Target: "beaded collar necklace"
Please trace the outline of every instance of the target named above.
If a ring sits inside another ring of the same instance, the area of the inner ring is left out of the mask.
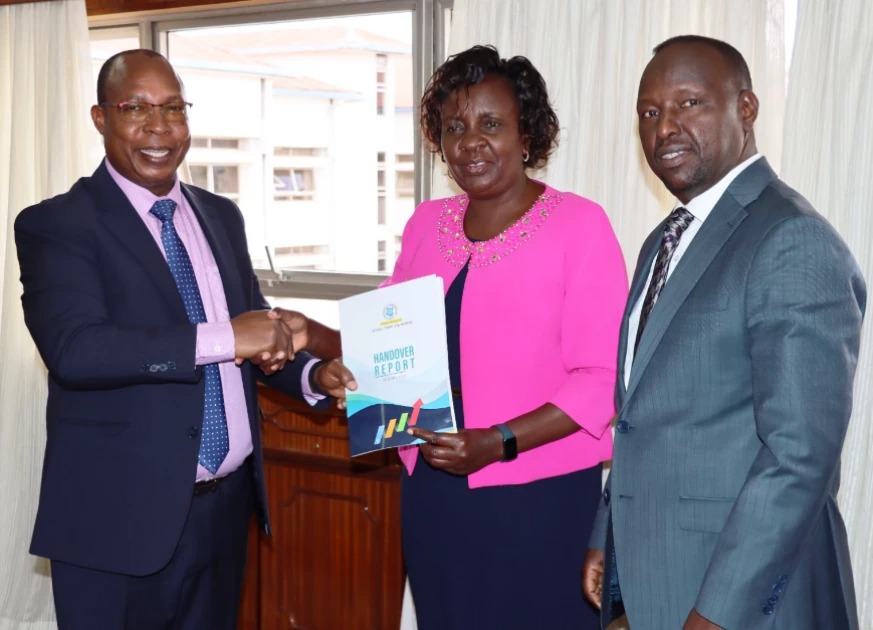
[[[438,242],[440,251],[445,260],[454,267],[463,268],[469,259],[469,268],[478,268],[487,266],[512,253],[532,236],[545,222],[556,206],[564,200],[560,193],[550,194],[544,193],[539,196],[530,209],[501,233],[486,241],[471,241],[464,232],[464,217],[469,204],[469,197],[464,194],[445,199],[438,219]]]

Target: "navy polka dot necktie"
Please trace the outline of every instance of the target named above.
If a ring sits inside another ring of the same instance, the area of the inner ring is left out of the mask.
[[[169,266],[183,301],[189,321],[194,325],[207,322],[199,289],[190,259],[184,246],[176,231],[173,221],[173,217],[177,204],[173,200],[165,199],[155,202],[149,212],[162,221],[161,237]],[[205,400],[199,456],[199,462],[214,475],[227,455],[229,448],[229,441],[219,364],[211,363],[204,366]]]

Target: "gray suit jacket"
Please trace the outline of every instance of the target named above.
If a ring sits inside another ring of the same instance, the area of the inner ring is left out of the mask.
[[[622,327],[617,392],[618,409],[613,467],[605,488],[592,539],[592,548],[603,548],[611,515],[620,588],[633,630],[679,630],[691,609],[729,630],[837,630],[858,628],[854,589],[845,529],[836,503],[840,455],[852,407],[852,393],[866,293],[861,273],[842,239],[803,197],[780,181],[763,157],[743,171],[722,196],[670,277],[650,317],[625,390],[623,373],[629,311],[645,287],[647,272],[659,246],[662,224],[650,235],[641,250]]]

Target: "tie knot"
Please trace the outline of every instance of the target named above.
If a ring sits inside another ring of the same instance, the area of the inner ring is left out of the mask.
[[[668,217],[665,225],[662,238],[662,242],[675,245],[681,237],[686,228],[690,225],[694,218],[693,216],[685,207],[679,206],[672,211]]]
[[[170,199],[162,199],[154,203],[150,210],[150,213],[159,218],[162,222],[162,223],[168,220],[172,220],[173,215],[177,205],[176,202]]]
[[[667,219],[666,229],[680,233],[686,229],[691,223],[695,217],[683,206],[677,206],[670,214]]]

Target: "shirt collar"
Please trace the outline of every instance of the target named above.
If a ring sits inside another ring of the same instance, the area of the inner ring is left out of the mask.
[[[141,217],[145,219],[154,203],[160,199],[171,199],[177,203],[177,207],[181,206],[183,202],[183,197],[180,182],[178,177],[176,177],[172,188],[167,195],[161,196],[156,196],[150,191],[132,182],[120,174],[111,164],[108,159],[104,159],[107,170],[112,178],[133,206],[136,211]]]
[[[736,166],[731,170],[717,183],[687,203],[683,204],[677,200],[674,208],[684,205],[689,212],[697,219],[703,222],[712,211],[719,200],[732,182],[750,165],[762,157],[762,153],[757,153]]]

